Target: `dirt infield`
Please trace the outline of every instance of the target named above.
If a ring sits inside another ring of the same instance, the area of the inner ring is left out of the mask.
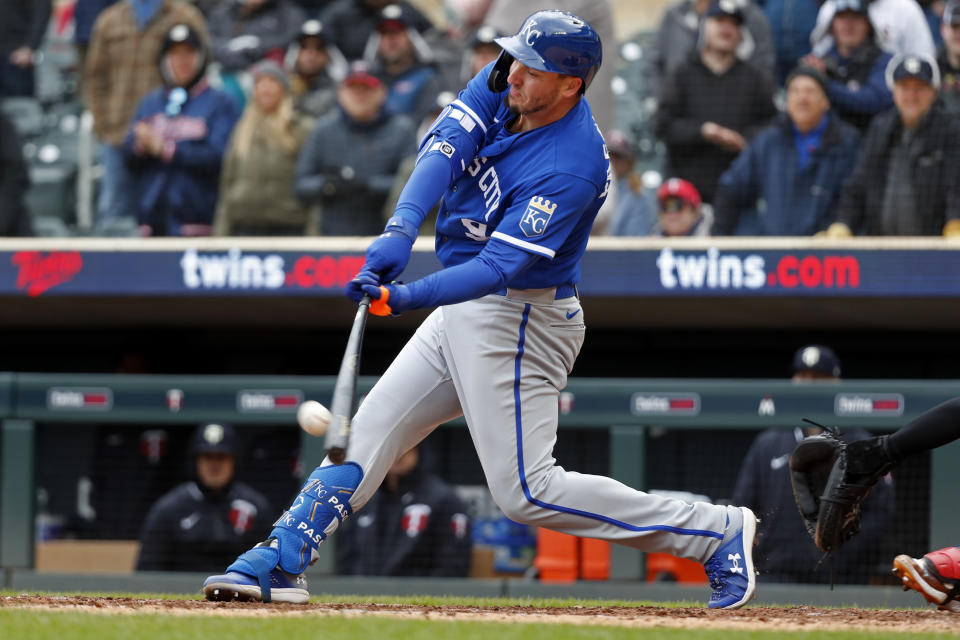
[[[640,628],[661,627],[684,628],[719,628],[765,630],[854,630],[894,632],[935,632],[960,634],[960,615],[936,610],[892,610],[828,609],[808,607],[754,607],[736,611],[711,611],[705,608],[672,608],[652,606],[626,607],[569,607],[493,606],[489,607],[396,605],[392,604],[312,603],[305,605],[273,603],[208,602],[201,600],[173,600],[106,597],[21,595],[0,598],[0,608],[21,608],[113,614],[162,613],[176,615],[262,616],[285,615],[310,616],[378,616],[440,620],[462,620],[616,626]]]

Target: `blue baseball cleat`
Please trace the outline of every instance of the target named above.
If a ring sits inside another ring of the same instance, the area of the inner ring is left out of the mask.
[[[724,537],[720,547],[704,565],[713,591],[708,607],[712,609],[738,609],[755,596],[756,581],[752,553],[757,527],[757,519],[751,510],[745,507],[728,509],[728,519]]]
[[[267,551],[273,541],[269,540],[244,554],[221,575],[210,576],[204,581],[203,592],[208,600],[217,601],[243,601],[282,602],[300,604],[308,602],[309,596],[306,579],[303,574],[294,575],[286,572],[277,566]]]

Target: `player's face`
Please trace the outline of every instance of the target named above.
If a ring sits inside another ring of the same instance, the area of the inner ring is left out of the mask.
[[[528,115],[550,109],[559,102],[563,94],[568,92],[570,76],[530,68],[517,61],[513,61],[507,80],[510,86],[507,98],[507,105],[512,112],[521,115]]]
[[[925,114],[929,111],[937,97],[937,90],[919,78],[907,77],[899,80],[894,84],[893,96],[895,104],[900,114],[902,121],[906,127],[911,128],[915,126]]]
[[[199,55],[197,51],[191,44],[183,43],[179,43],[171,46],[166,55],[166,60],[170,70],[173,79],[178,86],[183,86],[192,79],[197,70]]]
[[[226,453],[202,453],[197,456],[196,464],[197,468],[197,477],[201,484],[212,490],[219,490],[226,486],[232,479],[234,475],[234,457]]]

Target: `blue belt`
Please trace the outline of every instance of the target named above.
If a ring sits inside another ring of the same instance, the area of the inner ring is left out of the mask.
[[[556,287],[556,291],[554,299],[561,299],[571,297],[575,297],[579,299],[579,293],[575,284],[564,284]],[[492,292],[493,294],[502,295],[507,295],[507,288],[502,288],[502,289]],[[551,287],[545,287],[546,290]]]

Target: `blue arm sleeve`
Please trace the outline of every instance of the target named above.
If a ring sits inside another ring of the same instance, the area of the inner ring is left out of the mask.
[[[409,309],[425,308],[458,303],[478,298],[501,289],[516,276],[540,258],[523,250],[502,242],[488,242],[481,253],[464,263],[437,272],[406,285],[410,295]]]
[[[463,172],[481,147],[487,128],[494,122],[502,95],[491,92],[485,84],[492,62],[476,75],[460,93],[457,99],[443,110],[421,142],[416,165],[398,200],[394,213],[418,229],[429,211],[438,201],[442,195]]]

